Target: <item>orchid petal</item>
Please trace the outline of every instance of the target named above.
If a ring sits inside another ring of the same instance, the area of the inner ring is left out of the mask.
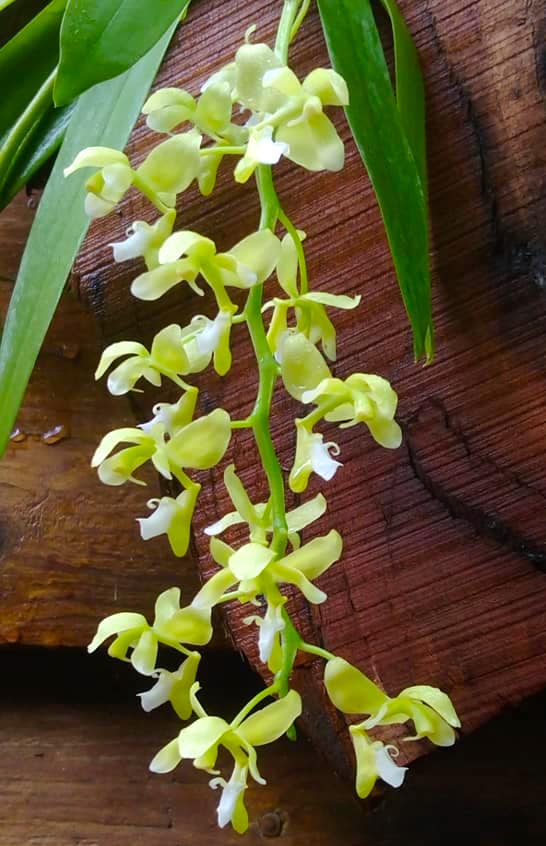
[[[106,640],[115,634],[131,631],[139,632],[148,627],[146,619],[142,614],[131,612],[120,612],[109,616],[102,620],[97,629],[96,633],[87,648],[89,653],[94,652]]]
[[[219,743],[223,735],[229,731],[229,726],[223,719],[213,716],[207,716],[199,719],[186,728],[182,729],[178,738],[178,747],[181,758],[192,759],[198,758],[207,753],[209,749]]]
[[[302,704],[300,695],[292,689],[282,698],[266,706],[259,711],[246,718],[236,731],[248,743],[252,746],[259,746],[274,742],[284,734],[301,714],[302,710]]]
[[[341,658],[337,657],[327,662],[324,677],[324,682],[330,699],[339,710],[348,714],[372,714],[378,712],[389,700],[385,693],[358,669]]]

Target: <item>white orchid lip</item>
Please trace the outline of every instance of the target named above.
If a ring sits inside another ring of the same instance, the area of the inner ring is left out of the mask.
[[[151,515],[145,518],[136,518],[139,524],[141,536],[143,540],[148,540],[168,532],[174,517],[180,508],[177,504],[175,500],[169,497],[164,497],[159,500],[155,499],[148,501],[147,506],[155,509]]]
[[[397,765],[392,759],[391,755],[395,752],[398,756],[398,749],[392,745],[385,746],[380,742],[374,743],[375,760],[378,776],[386,783],[395,788],[399,788],[403,784],[408,768]]]
[[[289,154],[290,148],[287,143],[274,141],[272,137],[272,128],[269,127],[253,135],[251,135],[247,149],[247,158],[257,161],[262,164],[272,165],[278,163],[283,155],[285,156]]]
[[[124,241],[110,243],[109,245],[113,250],[114,262],[119,263],[142,256],[149,245],[152,235],[152,227],[142,221],[135,221],[132,225],[127,239]]]
[[[322,435],[316,434],[311,447],[311,451],[310,460],[313,471],[323,479],[328,482],[333,478],[339,467],[343,466],[342,462],[337,461],[331,457],[331,453],[338,456],[340,452],[339,446],[334,442],[323,443]]]
[[[140,698],[143,710],[148,713],[169,701],[173,687],[176,681],[175,675],[165,670],[159,670],[152,676],[157,678],[155,685],[147,691],[137,694]]]
[[[210,780],[209,785],[212,789],[222,788],[222,794],[217,810],[218,827],[223,828],[232,821],[236,809],[237,801],[246,788],[246,780],[239,775],[235,770],[229,782],[227,782],[221,776]]]

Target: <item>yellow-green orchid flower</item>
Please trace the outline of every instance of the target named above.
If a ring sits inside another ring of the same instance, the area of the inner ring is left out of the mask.
[[[187,281],[199,295],[204,293],[194,282],[199,274],[206,280],[215,294],[220,308],[236,311],[224,289],[228,286],[247,289],[264,281],[274,269],[280,248],[280,240],[269,230],[262,230],[254,233],[242,240],[227,253],[217,253],[215,244],[212,240],[189,230],[173,233],[159,249],[159,266],[137,277],[130,288],[133,295],[142,300],[156,300],[178,283]]]
[[[426,737],[438,746],[451,746],[455,740],[454,728],[460,727],[460,721],[449,697],[437,688],[421,685],[406,688],[396,698],[390,698],[364,674],[344,660],[336,657],[328,661],[325,669],[324,682],[330,699],[337,708],[346,714],[366,714],[370,716],[359,724],[350,726],[350,732],[355,751],[357,767],[356,780],[357,794],[363,799],[370,793],[378,777],[395,787],[399,787],[404,779],[406,768],[398,767],[392,760],[390,752],[398,751],[394,746],[384,746],[380,741],[371,741],[366,732],[378,725],[402,724],[412,720],[417,734],[404,740],[416,740]]]
[[[158,256],[160,247],[171,233],[177,213],[173,209],[160,217],[155,223],[151,225],[144,221],[134,221],[128,229],[128,236],[126,240],[109,244],[113,249],[114,260],[118,263],[136,258],[143,257],[149,271],[158,266],[159,262]]]
[[[201,655],[193,650],[184,660],[176,671],[172,672],[159,668],[150,675],[157,680],[153,687],[147,691],[139,694],[143,710],[149,712],[169,702],[181,720],[188,720],[193,711],[190,699],[190,690],[195,682]]]
[[[340,558],[342,550],[342,538],[336,530],[332,530],[326,535],[315,538],[286,555],[279,558],[272,549],[259,543],[249,542],[236,550],[216,537],[211,537],[210,548],[213,559],[222,569],[212,576],[202,587],[192,602],[197,606],[214,606],[228,589],[238,584],[238,592],[243,601],[252,600],[260,595],[279,597],[278,584],[294,584],[312,604],[320,604],[326,600],[326,594],[312,583]]]
[[[150,96],[141,111],[147,116],[147,125],[155,132],[170,133],[175,128],[188,121],[192,123],[203,133],[216,140],[226,140],[231,143],[238,143],[243,132],[242,128],[231,123],[232,109],[231,87],[227,81],[218,75],[216,79],[211,78],[207,85],[203,87],[201,95],[197,101],[185,90],[172,87],[160,89]]]
[[[360,302],[360,296],[336,295],[317,291],[300,293],[297,282],[298,268],[298,256],[295,242],[291,234],[286,234],[282,240],[280,257],[276,267],[279,283],[287,295],[287,298],[276,298],[264,304],[262,311],[274,308],[267,336],[269,345],[273,352],[277,351],[280,338],[286,335],[288,328],[288,313],[290,309],[295,309],[296,321],[295,331],[304,334],[313,345],[321,343],[324,354],[334,362],[336,358],[336,334],[335,329],[326,312],[326,306],[346,310],[356,308]],[[301,242],[305,239],[305,233],[299,230],[297,234]]]
[[[402,434],[399,424],[394,419],[398,400],[397,395],[387,380],[377,375],[356,373],[344,380],[333,378],[326,378],[315,387],[302,393],[301,401],[305,403],[315,403],[317,408],[312,417],[323,416],[325,420],[340,423],[340,428],[345,428],[364,423],[368,428],[374,440],[382,446],[392,449],[400,447]]]
[[[155,416],[152,420],[136,428],[124,428],[110,432],[101,441],[92,459],[92,467],[98,467],[99,477],[103,483],[116,486],[131,481],[137,484],[146,484],[132,476],[135,470],[149,460],[164,478],[171,479],[180,468],[204,470],[212,468],[221,460],[229,444],[231,436],[231,421],[228,413],[222,409],[217,409],[209,414],[192,421],[196,398],[196,391],[185,393],[176,404],[160,404],[154,407]],[[122,441],[133,445],[108,458],[113,449]],[[186,484],[186,480],[182,478],[182,484]]]
[[[79,152],[72,164],[63,171],[66,178],[79,169],[91,167],[100,169],[84,183],[87,193],[85,199],[85,211],[90,218],[100,218],[111,212],[133,183],[134,174],[127,156],[120,151],[105,147],[89,147]]]
[[[166,140],[152,150],[141,165],[135,171],[131,166],[128,157],[119,151],[104,147],[90,147],[80,152],[70,166],[65,169],[64,175],[68,176],[82,168],[92,167],[100,169],[86,181],[87,194],[85,202],[85,210],[90,217],[101,217],[112,211],[129,188],[133,184],[153,199],[163,203],[167,206],[174,207],[177,194],[185,190],[198,175],[200,164],[200,154],[201,136],[196,130],[175,136]]]
[[[182,388],[188,388],[180,376],[191,372],[191,364],[184,346],[184,331],[178,324],[170,324],[155,335],[149,352],[143,344],[138,342],[126,341],[117,342],[110,345],[103,351],[94,378],[99,380],[119,357],[127,357],[123,363],[115,367],[108,376],[107,385],[109,392],[116,396],[122,395],[132,390],[139,379],[143,378],[156,387],[161,386],[162,377],[166,377]]]
[[[175,498],[164,496],[160,498],[150,499],[147,504],[154,512],[146,518],[138,518],[141,538],[146,541],[166,533],[173,553],[180,558],[185,555],[189,546],[192,519],[197,499],[201,486],[194,482],[192,486],[183,491]]]
[[[167,377],[181,388],[188,389],[181,376],[200,372],[206,368],[213,358],[215,371],[224,376],[231,366],[230,336],[235,306],[220,310],[214,321],[203,315],[196,315],[186,328],[173,323],[157,333],[153,340],[150,351],[140,342],[123,341],[109,345],[103,352],[95,374],[95,379],[99,380],[118,358],[126,357],[124,361],[112,370],[107,381],[109,393],[118,396],[135,389],[136,382],[142,378],[159,388],[163,377]]]
[[[256,113],[261,113],[262,119],[256,126],[256,132],[266,125],[275,128],[275,142],[287,145],[288,150],[285,154],[289,159],[311,171],[326,170],[338,171],[342,168],[344,161],[343,144],[330,120],[324,115],[323,106],[348,105],[348,89],[342,77],[333,70],[315,69],[301,83],[293,72],[281,62],[275,53],[265,44],[245,44],[238,51],[235,58],[234,85],[234,98],[245,107]]]
[[[305,420],[295,419],[297,436],[295,459],[289,475],[289,488],[297,494],[306,491],[311,473],[314,473],[326,481],[331,480],[339,467],[344,465],[331,456],[340,454],[339,446],[334,441],[324,442],[323,435],[313,431],[308,427]]]
[[[150,771],[157,773],[171,772],[183,759],[193,760],[194,766],[215,775],[219,773],[214,770],[220,747],[226,749],[235,761],[235,769],[229,783],[222,779],[215,779],[210,783],[213,788],[223,786],[223,794],[218,809],[218,821],[221,828],[230,821],[237,832],[243,833],[248,827],[248,817],[244,808],[243,797],[246,786],[246,776],[248,772],[257,783],[266,784],[258,771],[256,747],[271,743],[286,733],[301,713],[302,706],[299,694],[290,690],[286,696],[243,718],[239,715],[230,724],[218,717],[208,715],[199,702],[196,695],[200,685],[195,684],[190,693],[192,705],[198,719],[160,750],[150,764]]]
[[[108,649],[108,654],[120,660],[129,661],[138,672],[144,675],[150,675],[154,673],[159,643],[164,644],[180,651],[185,651],[180,644],[206,645],[212,637],[212,628],[210,618],[210,609],[188,606],[180,609],[180,588],[173,587],[160,594],[156,600],[154,621],[151,626],[142,614],[130,612],[120,612],[105,618],[99,625],[96,633],[88,647],[90,654],[111,637],[116,636]],[[128,651],[132,650],[130,657]]]
[[[378,725],[403,724],[411,720],[414,724],[417,734],[404,740],[415,740],[427,737],[433,744],[441,746],[451,746],[455,741],[454,728],[460,728],[459,719],[449,697],[439,689],[430,686],[420,685],[407,688],[394,698],[389,697],[359,670],[340,658],[334,658],[328,662],[325,669],[324,682],[330,699],[337,708],[345,713],[354,714],[368,714],[369,718],[360,725],[366,731]]]
[[[236,510],[227,514],[204,530],[206,535],[215,536],[222,533],[232,526],[245,523],[249,526],[249,539],[256,543],[267,544],[268,536],[272,534],[274,530],[272,519],[271,502],[253,504],[235,470],[235,466],[231,464],[224,470],[224,484]],[[286,515],[288,530],[288,539],[294,548],[298,548],[300,544],[299,532],[317,520],[325,513],[327,506],[325,498],[319,493],[316,497],[290,511]]]

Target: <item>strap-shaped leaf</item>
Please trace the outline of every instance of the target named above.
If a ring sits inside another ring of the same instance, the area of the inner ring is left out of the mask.
[[[175,21],[179,20],[189,5],[190,0],[69,0],[61,29],[61,57],[54,97],[57,105],[64,105],[95,84],[114,77],[128,69],[150,49]]]
[[[394,38],[396,99],[403,127],[418,167],[422,183],[426,194],[427,178],[425,116],[425,93],[418,53],[410,32],[394,0],[380,0],[390,18]]]
[[[415,358],[426,357],[427,362],[433,358],[433,330],[431,310],[428,222],[426,189],[424,108],[423,85],[416,54],[407,29],[393,0],[382,0],[391,18],[394,32],[397,68],[397,84],[398,104],[393,90],[385,57],[369,0],[318,0],[325,37],[333,66],[347,80],[351,101],[346,111],[351,129],[375,190],[383,218],[404,303],[412,326]]]
[[[0,350],[0,456],[4,450],[37,355],[63,289],[76,254],[88,228],[88,220],[84,212],[84,174],[65,179],[62,173],[83,147],[94,145],[124,147],[174,30],[174,25],[152,51],[127,73],[88,92],[80,97],[53,170],[41,200],[23,257],[4,328]]]
[[[2,11],[14,2],[14,0],[0,0],[0,12]]]
[[[41,119],[38,119],[17,149],[15,156],[11,160],[4,178],[0,169],[0,182],[2,186],[0,193],[0,210],[9,204],[13,198],[31,179],[52,155],[57,152],[62,142],[75,107],[75,103],[63,108],[53,108],[53,102]]]
[[[0,49],[0,90],[3,94],[0,98],[0,142],[4,138],[58,63],[59,49],[58,43],[60,26],[67,0],[53,0],[47,6]]]

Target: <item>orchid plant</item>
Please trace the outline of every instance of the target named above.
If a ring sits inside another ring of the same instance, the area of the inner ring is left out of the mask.
[[[290,680],[298,651],[325,660],[324,687],[333,705],[345,714],[360,716],[349,729],[356,756],[356,792],[364,799],[379,778],[396,788],[402,784],[407,769],[396,764],[398,748],[373,737],[375,727],[411,723],[415,726],[405,741],[427,738],[439,747],[453,744],[459,719],[447,695],[434,687],[416,685],[391,698],[357,668],[324,649],[304,641],[290,616],[286,587],[300,591],[309,603],[322,604],[328,597],[315,581],[341,558],[343,542],[336,528],[303,540],[300,534],[324,517],[328,504],[322,492],[287,512],[284,477],[271,436],[272,395],[278,379],[303,408],[295,423],[295,455],[288,479],[289,490],[304,495],[313,474],[329,482],[341,466],[339,444],[323,440],[321,421],[338,423],[341,428],[363,424],[380,447],[396,450],[403,436],[396,420],[397,395],[387,380],[375,374],[357,373],[334,379],[328,363],[336,360],[336,331],[327,310],[358,308],[360,298],[312,290],[307,272],[303,232],[286,214],[273,184],[272,167],[283,157],[309,171],[340,171],[344,162],[344,146],[325,109],[348,105],[349,94],[344,78],[332,69],[316,68],[301,81],[287,63],[289,49],[310,3],[285,0],[274,48],[252,41],[250,31],[232,61],[207,80],[198,99],[175,87],[156,91],[143,106],[148,125],[162,139],[137,169],[122,152],[102,147],[85,148],[66,171],[67,176],[83,167],[95,169],[87,181],[86,211],[93,217],[108,215],[131,187],[139,189],[160,213],[154,224],[135,220],[126,240],[113,244],[115,261],[142,258],[146,267],[130,287],[135,298],[154,301],[175,286],[185,284],[201,295],[206,284],[218,305],[215,316],[198,315],[185,326],[172,323],[156,335],[149,349],[133,340],[112,344],[103,352],[95,377],[108,373],[107,388],[115,396],[132,392],[143,379],[157,387],[167,378],[182,392],[177,402],[156,404],[150,421],[106,434],[91,461],[105,485],[144,484],[137,471],[150,461],[161,476],[179,484],[180,495],[149,499],[150,514],[138,519],[143,540],[166,534],[176,557],[187,553],[193,515],[202,489],[192,472],[212,469],[222,461],[237,430],[251,429],[270,491],[267,501],[254,503],[231,462],[224,471],[224,483],[234,508],[205,530],[217,569],[190,601],[181,607],[180,589],[171,586],[158,597],[152,625],[141,613],[121,612],[102,620],[88,650],[93,651],[110,639],[109,655],[129,663],[154,683],[140,698],[146,712],[169,702],[182,721],[191,720],[150,762],[152,772],[168,773],[186,759],[212,776],[210,787],[222,789],[217,822],[244,833],[249,823],[244,798],[249,778],[264,785],[257,763],[257,748],[290,733],[304,706]],[[272,683],[253,697],[231,722],[206,713],[198,698],[199,647],[211,641],[213,608],[232,601],[256,607],[244,621],[256,631],[259,656],[272,675]],[[225,158],[235,160],[234,177],[239,184],[255,177],[261,205],[260,227],[222,253],[213,241],[192,230],[175,230],[177,197],[195,182],[205,196],[213,191],[218,170]],[[253,412],[244,420],[233,420],[225,408],[198,417],[198,388],[188,380],[211,364],[220,376],[227,376],[232,365],[229,337],[237,326],[246,326],[256,357],[259,385]],[[158,666],[160,644],[180,653],[182,660],[175,673]],[[246,526],[249,539],[237,548],[220,538],[235,525]],[[225,778],[216,767],[220,746],[233,758],[233,772]],[[264,304],[264,286],[275,274],[279,288]],[[232,288],[248,292],[242,309],[232,299]],[[248,114],[245,125],[233,121],[234,108]]]

